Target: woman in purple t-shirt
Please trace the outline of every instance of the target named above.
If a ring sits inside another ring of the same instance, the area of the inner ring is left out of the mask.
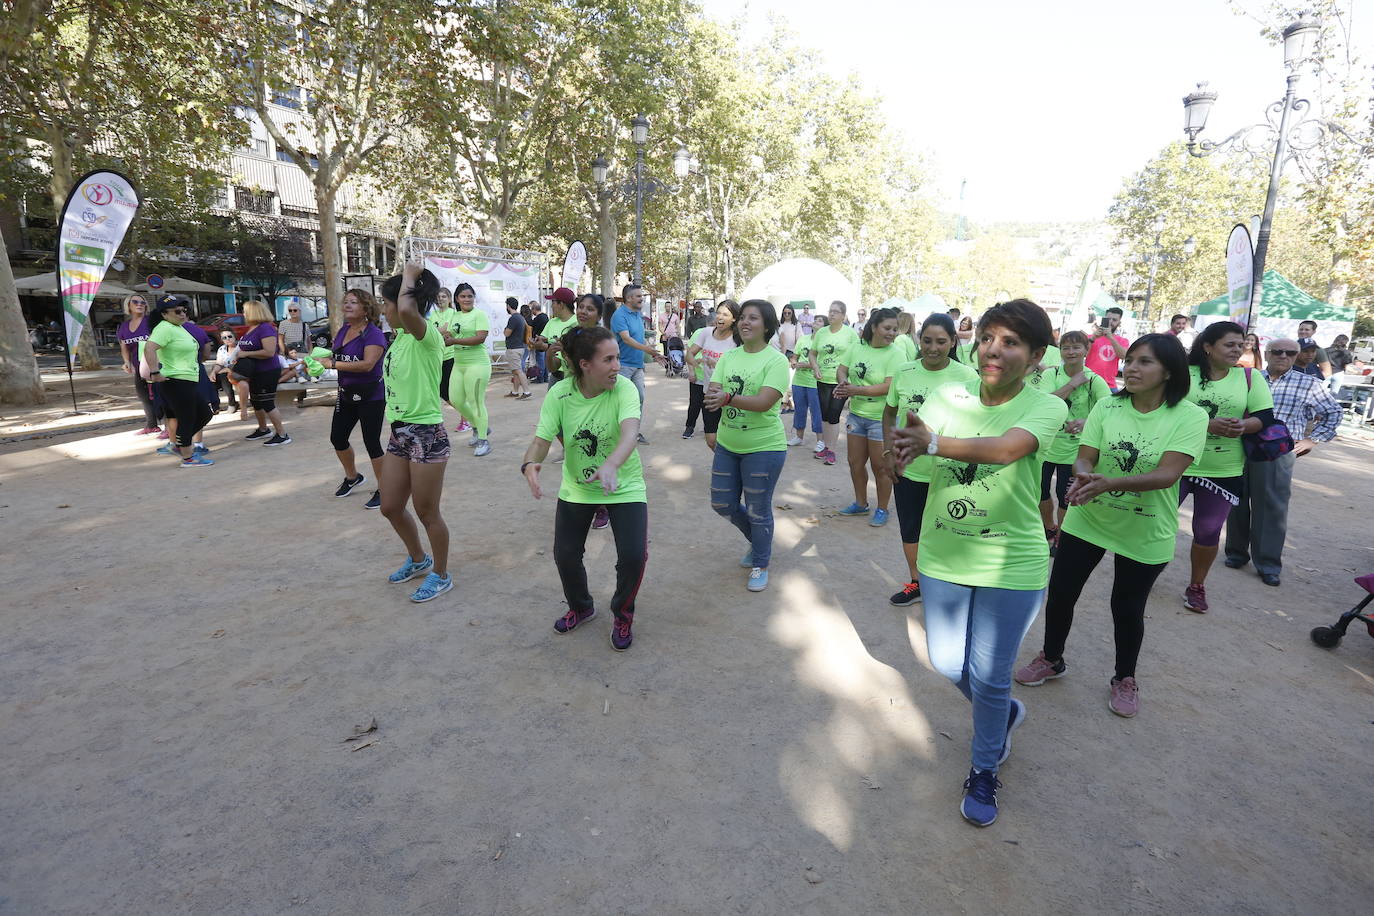
[[[123,302],[123,309],[126,319],[116,328],[122,359],[122,369],[133,378],[135,389],[145,415],[145,425],[134,435],[146,435],[161,432],[159,425],[159,412],[154,403],[148,383],[141,375],[138,368],[141,360],[143,342],[147,340],[150,330],[147,314],[147,299],[141,294],[135,293],[126,297]]]
[[[354,427],[361,422],[363,439],[377,482],[381,480],[383,449],[380,438],[384,419],[385,395],[382,379],[382,361],[387,341],[377,324],[379,309],[372,295],[360,289],[350,289],[345,294],[342,311],[345,322],[335,337],[332,356],[321,361],[327,367],[337,370],[339,391],[329,437],[345,473],[345,478],[336,491],[335,497],[346,497],[366,479],[357,470],[353,451],[349,440]],[[380,490],[375,490],[365,505],[367,509],[380,509]]]
[[[265,439],[264,446],[288,445],[292,440],[286,432],[275,398],[280,375],[279,340],[270,310],[266,304],[256,299],[244,304],[244,317],[250,328],[239,341],[239,357],[232,372],[248,382],[250,398],[257,421],[257,429],[244,438],[250,440]],[[266,426],[270,420],[272,428],[271,434]]]

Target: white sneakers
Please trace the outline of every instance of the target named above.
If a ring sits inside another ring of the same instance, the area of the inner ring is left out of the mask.
[[[790,447],[798,446],[803,444],[803,439],[799,436],[795,435],[789,438],[788,437],[786,444]]]

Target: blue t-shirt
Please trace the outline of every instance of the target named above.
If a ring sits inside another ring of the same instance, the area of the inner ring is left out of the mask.
[[[611,330],[619,346],[620,352],[620,361],[622,368],[644,368],[644,352],[626,344],[620,335],[620,331],[628,331],[632,339],[641,344],[645,344],[645,331],[641,313],[627,307],[617,308],[611,320]]]

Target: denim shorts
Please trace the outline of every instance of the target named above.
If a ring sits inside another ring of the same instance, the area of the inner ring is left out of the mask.
[[[851,411],[848,415],[846,428],[849,435],[858,436],[873,441],[883,442],[883,425],[881,419],[870,419],[856,415]]]
[[[443,424],[407,424],[394,421],[391,425],[391,435],[386,448],[387,453],[414,463],[445,463],[450,458],[450,442]]]

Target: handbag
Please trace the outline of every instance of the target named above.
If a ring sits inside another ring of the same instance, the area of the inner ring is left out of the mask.
[[[1242,444],[1247,460],[1257,462],[1270,462],[1294,450],[1295,443],[1286,424],[1276,419],[1264,425],[1258,432],[1241,435]],[[1252,369],[1244,368],[1248,393],[1252,383]],[[1251,416],[1247,410],[1246,417]]]

